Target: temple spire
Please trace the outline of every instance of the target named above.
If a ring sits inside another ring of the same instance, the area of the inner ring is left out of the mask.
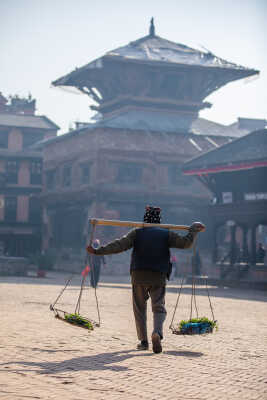
[[[152,17],[150,21],[150,23],[149,36],[154,37],[155,35],[155,29],[154,22],[154,18]]]

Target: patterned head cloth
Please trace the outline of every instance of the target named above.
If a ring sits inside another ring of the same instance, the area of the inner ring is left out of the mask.
[[[161,209],[160,207],[146,206],[145,211],[144,218],[144,222],[147,223],[158,223],[158,225],[161,221],[161,219],[160,212],[161,214]]]
[[[96,249],[99,247],[100,247],[100,243],[99,239],[94,239],[92,246],[95,250]]]

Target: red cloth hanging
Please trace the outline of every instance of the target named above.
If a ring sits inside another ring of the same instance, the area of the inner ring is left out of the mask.
[[[90,267],[88,264],[84,269],[81,274],[83,275],[81,276],[85,276],[83,277],[87,276],[90,271]]]

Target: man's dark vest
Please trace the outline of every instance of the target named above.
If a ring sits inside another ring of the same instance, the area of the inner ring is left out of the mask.
[[[168,274],[170,267],[170,254],[168,242],[169,237],[169,233],[167,229],[157,228],[153,227],[149,228],[136,229],[136,237],[134,243],[132,255],[131,260],[131,270],[149,270],[160,271]]]

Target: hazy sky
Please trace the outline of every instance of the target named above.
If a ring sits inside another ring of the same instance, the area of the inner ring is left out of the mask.
[[[67,131],[70,123],[76,120],[87,122],[92,114],[88,107],[91,100],[85,95],[77,95],[65,92],[57,88],[51,88],[52,81],[104,54],[108,51],[117,48],[148,34],[150,17],[154,16],[156,34],[166,39],[200,49],[202,45],[218,56],[232,62],[261,71],[260,77],[247,83],[243,81],[231,83],[206,99],[214,104],[211,109],[200,113],[202,117],[225,124],[233,123],[239,116],[253,118],[267,118],[266,106],[267,102],[267,0],[117,0],[0,0],[0,7],[0,90],[4,95],[15,94],[26,96],[30,92],[37,101],[37,112],[42,115],[46,115],[61,127],[61,133]]]

